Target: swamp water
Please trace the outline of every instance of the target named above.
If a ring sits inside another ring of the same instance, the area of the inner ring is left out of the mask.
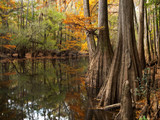
[[[87,71],[88,65],[88,57],[82,57],[84,58],[62,60],[48,59],[31,59],[8,61],[0,61],[0,116],[0,120],[91,120],[92,113],[98,114],[98,112],[87,112],[89,107],[87,100],[87,94],[85,86],[85,76]],[[94,116],[101,116],[96,118],[99,120],[102,120],[104,115],[101,111],[100,114]],[[106,116],[104,119],[107,120]]]

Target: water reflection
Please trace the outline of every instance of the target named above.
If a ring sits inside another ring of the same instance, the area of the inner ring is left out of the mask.
[[[87,107],[86,102],[87,96],[86,96],[84,76],[86,72],[88,63],[88,58],[79,58],[81,59],[65,60],[26,60],[7,62],[0,63],[1,68],[0,73],[0,120],[59,120],[85,120],[85,112]]]

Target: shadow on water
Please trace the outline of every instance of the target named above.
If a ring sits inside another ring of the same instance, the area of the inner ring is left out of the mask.
[[[0,120],[111,120],[111,117],[103,111],[90,109],[90,102],[87,102],[88,100],[87,94],[85,86],[85,76],[87,71],[88,63],[88,58],[84,58],[65,60],[55,60],[50,59],[36,60],[22,60],[7,62],[0,63],[1,70],[0,71]]]

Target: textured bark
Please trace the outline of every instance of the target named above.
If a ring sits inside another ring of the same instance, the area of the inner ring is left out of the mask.
[[[121,120],[134,120],[133,113],[132,102],[130,90],[129,81],[128,80],[124,83],[122,92],[121,107],[120,113],[121,115]]]
[[[101,86],[107,75],[112,61],[113,53],[113,52],[109,37],[108,22],[107,4],[107,1],[105,0],[99,0],[98,18],[98,27],[102,27],[103,25],[103,29],[100,29],[98,35],[98,45],[95,53],[93,58],[91,59],[89,67],[88,75],[86,81],[88,82],[88,86],[92,88],[90,88],[88,89],[89,93],[89,95],[97,95]]]
[[[110,70],[110,71],[103,84],[98,95],[98,98],[100,98],[100,102],[99,104],[100,106],[104,106],[115,103],[120,102],[121,99],[122,85],[123,84],[125,80],[129,80],[130,85],[133,91],[136,86],[135,81],[138,78],[136,77],[141,77],[141,67],[140,69],[138,54],[136,45],[134,29],[133,14],[133,0],[120,0],[119,13],[119,33],[118,40],[119,40],[117,48],[115,54],[113,58],[112,63]]]
[[[89,54],[90,60],[92,58],[95,52],[96,48],[96,46],[93,33],[86,32],[86,36],[88,36],[86,38],[89,52]],[[89,0],[83,0],[84,13],[85,17],[90,17],[90,13]]]
[[[160,67],[160,19],[159,21],[159,29],[158,42],[158,64]],[[160,15],[160,10],[159,13]]]
[[[153,46],[152,34],[151,30],[152,32],[152,27],[150,27],[149,34],[149,39],[151,51],[151,59],[154,60],[155,59]]]
[[[139,44],[138,49],[140,62],[142,66],[142,69],[144,69],[146,65],[145,57],[144,46],[144,0],[141,0],[140,2],[139,17],[139,33],[138,31],[139,41],[138,39]]]
[[[135,4],[133,7],[134,20],[134,21],[136,28],[137,34],[139,29],[138,25],[136,12],[135,8]]]
[[[156,43],[156,37],[155,24],[155,14],[153,10],[153,28],[154,40],[154,55],[156,60],[157,58],[157,43],[156,45],[157,41]]]
[[[156,20],[156,36],[157,42],[157,46],[158,50],[157,48],[158,54],[158,66],[160,66],[160,18],[159,20],[159,29],[158,26],[158,21]],[[155,3],[156,12],[155,10],[156,19],[158,17],[157,11],[158,13],[157,6],[158,0],[156,0],[156,5]],[[159,11],[159,17],[160,15],[160,9]],[[159,4],[159,6],[160,6],[160,5]]]
[[[145,28],[146,37],[146,41],[147,55],[147,62],[149,63],[151,60],[151,55],[150,51],[149,40],[148,27],[148,19],[147,12],[147,8],[145,6],[145,26],[146,30]]]

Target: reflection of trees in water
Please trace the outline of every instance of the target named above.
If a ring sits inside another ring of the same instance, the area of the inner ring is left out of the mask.
[[[26,60],[15,62],[9,63],[5,63],[1,64],[3,66],[3,73],[10,72],[15,72],[18,74],[14,75],[6,76],[2,75],[1,77],[5,77],[5,81],[9,80],[13,81],[7,86],[9,91],[5,90],[1,87],[5,92],[2,93],[0,98],[1,102],[1,106],[7,103],[9,104],[8,100],[11,100],[11,104],[10,108],[15,114],[14,118],[18,119],[22,119],[27,117],[29,120],[36,119],[40,119],[43,115],[43,119],[60,119],[61,117],[65,118],[69,118],[70,120],[78,118],[83,117],[81,112],[82,110],[84,115],[84,102],[86,96],[82,95],[85,89],[80,83],[85,81],[81,77],[84,72],[83,72],[87,67],[88,62],[84,58],[80,59],[67,61],[63,60],[45,60],[47,59],[41,60]],[[8,65],[8,71],[4,70],[5,66],[4,65],[2,64],[6,64]],[[73,108],[75,107],[79,107],[79,113]],[[71,93],[69,101],[67,99],[69,93]],[[79,98],[74,98],[77,92]],[[0,106],[0,111],[5,114],[1,107]],[[9,110],[9,106],[6,106],[6,109]],[[5,99],[5,103],[3,100],[1,99]],[[6,92],[8,95],[7,97]]]
[[[13,100],[11,98],[11,91],[12,93],[10,86],[12,85],[12,81],[9,76],[9,75],[13,74],[13,73],[9,71],[9,64],[7,63],[2,63],[4,64],[0,64],[1,69],[0,74],[0,120],[20,120],[22,119],[24,115],[20,108],[15,107],[13,103]]]

